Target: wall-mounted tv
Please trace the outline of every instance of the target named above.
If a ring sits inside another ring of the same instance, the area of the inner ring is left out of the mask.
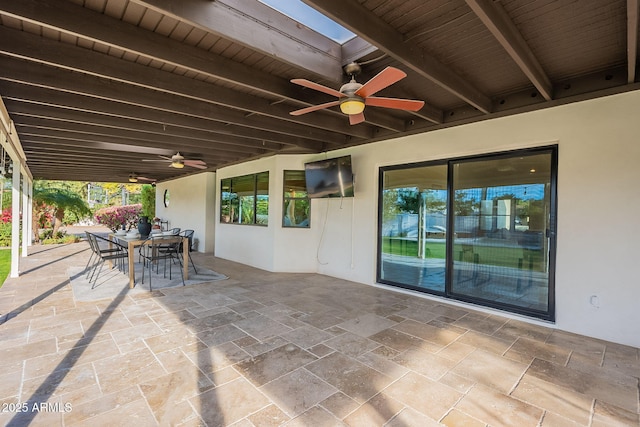
[[[351,160],[351,155],[341,157],[306,163],[305,166],[305,174],[307,193],[309,198],[346,197],[354,197],[354,184]]]

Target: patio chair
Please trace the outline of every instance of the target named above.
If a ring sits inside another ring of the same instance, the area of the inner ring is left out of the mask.
[[[139,254],[140,258],[143,262],[142,276],[141,281],[144,285],[145,275],[145,269],[148,269],[149,281],[149,288],[152,292],[152,279],[153,265],[156,264],[156,272],[158,275],[159,269],[159,264],[162,260],[164,262],[163,269],[163,277],[166,277],[167,260],[169,260],[169,279],[172,280],[172,262],[174,255],[178,250],[179,242],[171,243],[167,243],[160,237],[149,236],[142,244],[139,249]],[[179,271],[180,276],[184,287],[185,284],[183,274]],[[182,265],[180,262],[181,268],[182,270]]]
[[[96,262],[100,259],[100,255],[103,254],[115,253],[120,249],[116,248],[106,248],[94,247],[94,239],[92,238],[93,234],[87,231],[85,231],[86,236],[91,252],[90,256],[85,267],[86,273],[88,277],[90,271],[89,267],[93,266],[92,262]]]
[[[128,252],[127,247],[116,242],[112,242],[107,239],[97,235],[90,233],[87,236],[90,242],[91,247],[94,252],[97,262],[88,276],[88,280],[92,284],[91,288],[93,289],[102,270],[104,263],[108,261],[115,262],[114,266],[124,272],[128,264]],[[112,247],[110,248],[103,248],[100,243],[110,243]]]
[[[190,254],[192,250],[194,230],[188,229],[183,231],[179,234],[183,237],[187,237],[188,239],[188,255],[189,261],[191,264],[196,274],[197,274],[197,270],[193,261]],[[183,243],[181,242],[179,246],[179,252],[175,255],[179,258],[183,250]]]

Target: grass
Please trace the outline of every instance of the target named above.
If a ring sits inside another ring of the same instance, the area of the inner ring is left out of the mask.
[[[479,264],[492,265],[514,268],[529,269],[536,271],[544,271],[544,261],[542,255],[542,251],[529,251],[525,253],[522,248],[514,247],[502,247],[475,245],[471,246],[472,253],[469,256],[461,255],[463,249],[462,245],[454,245],[454,254],[456,262],[461,256],[465,256],[465,261],[473,262],[476,253]],[[416,240],[392,239],[384,239],[382,251],[388,254],[418,257],[418,245]],[[446,255],[446,248],[444,242],[431,242],[427,241],[427,258],[438,259],[445,259]]]
[[[11,249],[0,249],[0,288],[10,272],[11,264]]]

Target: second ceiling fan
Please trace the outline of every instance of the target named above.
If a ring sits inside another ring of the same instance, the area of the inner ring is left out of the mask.
[[[363,113],[365,106],[372,106],[418,112],[424,105],[424,101],[394,98],[378,97],[372,95],[406,77],[406,73],[394,67],[387,67],[364,84],[357,83],[354,78],[361,70],[359,64],[352,63],[345,66],[345,71],[352,79],[338,90],[304,79],[292,79],[290,82],[315,90],[338,97],[338,100],[293,111],[289,114],[296,116],[339,105],[342,112],[348,115],[350,124],[353,125],[366,121]]]
[[[185,159],[178,151],[176,154],[170,157],[159,155],[162,160],[155,160],[143,159],[143,161],[152,162],[168,162],[170,167],[177,168],[179,169],[184,168],[184,165],[200,169],[206,169],[207,167],[206,163],[201,160],[197,160]]]

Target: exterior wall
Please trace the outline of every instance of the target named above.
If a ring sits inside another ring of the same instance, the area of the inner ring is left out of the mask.
[[[219,212],[216,212],[216,255],[271,271],[308,271],[375,285],[377,224],[378,168],[383,166],[442,159],[554,144],[559,145],[556,293],[556,328],[568,331],[640,347],[640,288],[634,266],[637,256],[637,241],[640,236],[640,222],[635,220],[635,213],[640,210],[640,193],[637,186],[640,181],[640,146],[637,142],[640,123],[635,117],[640,105],[640,92],[630,92],[523,114],[490,120],[332,152],[324,155],[279,156],[225,168],[218,171],[218,179],[270,170],[270,221],[268,227],[239,226],[219,223]],[[281,228],[282,206],[282,169],[302,169],[304,162],[351,153],[355,178],[355,198],[312,200],[311,230],[290,230]]]
[[[216,173],[206,172],[156,184],[156,216],[169,222],[169,227],[179,227],[183,229],[194,229],[194,251],[212,253],[214,250],[214,241],[215,227],[212,221],[214,213],[215,187]],[[170,196],[170,202],[168,207],[164,207],[164,193],[168,188]]]

